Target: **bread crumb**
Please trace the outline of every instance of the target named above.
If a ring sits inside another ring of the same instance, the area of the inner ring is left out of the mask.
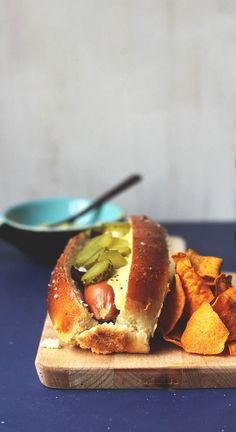
[[[50,338],[46,338],[41,342],[40,347],[45,348],[53,349],[57,349],[61,348],[60,343],[60,341],[57,337],[56,339]]]

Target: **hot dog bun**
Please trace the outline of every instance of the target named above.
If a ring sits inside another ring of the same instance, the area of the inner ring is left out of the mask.
[[[129,220],[132,232],[132,253],[131,264],[129,269],[127,289],[124,304],[114,322],[100,323],[95,320],[84,303],[83,296],[71,276],[71,268],[79,249],[83,247],[87,239],[86,234],[82,233],[71,239],[57,262],[50,279],[48,294],[48,311],[55,329],[60,339],[65,342],[74,345],[78,345],[82,348],[90,349],[94,352],[104,354],[115,352],[145,353],[150,351],[149,341],[155,330],[162,306],[168,290],[168,277],[169,263],[167,243],[164,229],[145,217],[132,216]]]

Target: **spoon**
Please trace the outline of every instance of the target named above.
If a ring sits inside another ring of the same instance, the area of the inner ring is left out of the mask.
[[[70,217],[64,219],[57,222],[46,224],[47,227],[51,227],[51,228],[60,226],[61,225],[66,223],[69,224],[73,223],[76,219],[92,210],[96,209],[102,205],[105,202],[132,186],[138,182],[142,180],[142,176],[137,174],[133,174],[111,189],[107,191],[97,198],[88,206],[86,208]]]

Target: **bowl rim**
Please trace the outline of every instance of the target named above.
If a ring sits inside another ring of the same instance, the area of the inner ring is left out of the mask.
[[[71,227],[59,228],[61,227],[50,228],[46,228],[42,225],[31,225],[20,223],[10,219],[8,216],[9,213],[14,211],[20,208],[20,207],[37,205],[38,204],[58,202],[63,201],[73,202],[79,201],[83,201],[87,204],[91,203],[93,199],[86,197],[77,197],[60,196],[56,197],[51,197],[29,200],[20,202],[7,208],[1,213],[0,218],[2,224],[6,224],[15,228],[22,230],[28,231],[48,233],[53,232],[62,232],[60,233],[71,231],[81,231],[89,228],[95,225],[93,224],[89,224],[77,225],[73,223]],[[117,211],[118,215],[117,219],[125,217],[124,211],[120,206],[110,201],[107,202],[102,205],[109,206]]]

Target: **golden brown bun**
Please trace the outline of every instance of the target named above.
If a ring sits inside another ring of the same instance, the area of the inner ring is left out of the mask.
[[[81,292],[76,288],[76,284],[71,277],[71,267],[74,262],[76,254],[80,248],[82,248],[87,238],[87,236],[83,233],[80,234],[70,239],[63,253],[59,258],[53,271],[52,272],[48,292],[48,311],[54,327],[62,341],[69,342],[76,332],[82,331],[86,329],[91,325],[95,325],[96,323],[88,309],[84,307]]]
[[[168,289],[168,252],[165,233],[161,226],[144,217],[132,216],[130,220],[133,238],[132,249],[132,257],[125,303],[114,323],[106,323],[100,324],[92,315],[84,305],[82,296],[71,277],[70,270],[79,249],[83,247],[86,240],[86,234],[80,234],[70,240],[54,269],[50,280],[48,298],[48,308],[51,319],[60,339],[83,348],[90,349],[94,352],[105,354],[115,352],[149,352],[149,341],[155,330],[163,302]]]

